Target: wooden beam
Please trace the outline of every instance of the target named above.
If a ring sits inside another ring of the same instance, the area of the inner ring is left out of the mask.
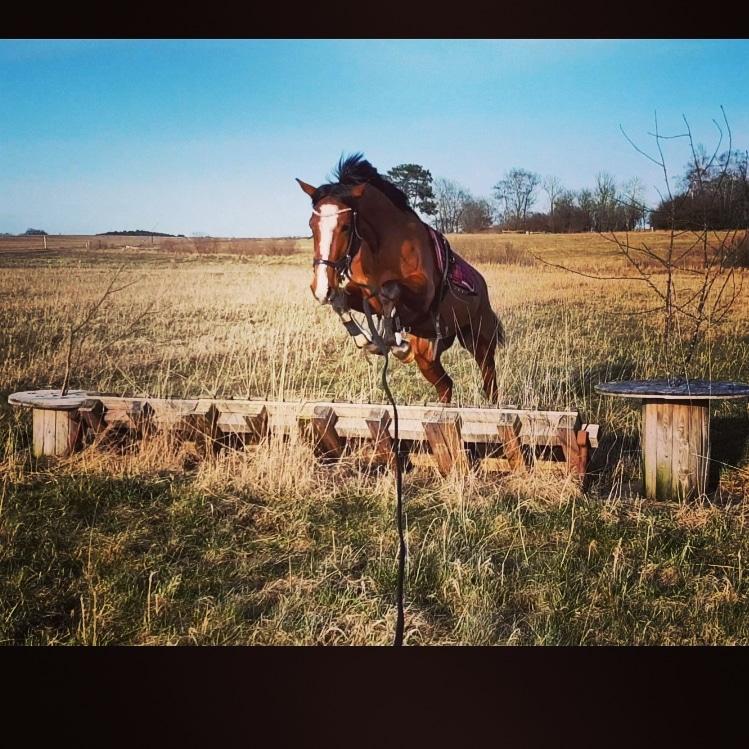
[[[568,473],[580,475],[580,448],[577,441],[577,434],[574,429],[568,428],[560,428],[558,434],[559,440],[565,457]]]
[[[423,427],[438,468],[442,475],[447,475],[454,468],[462,469],[466,467],[467,461],[463,448],[463,441],[461,435],[461,419],[460,414],[441,411],[430,411],[425,414]]]
[[[91,429],[96,434],[102,432],[105,428],[104,411],[104,407],[101,401],[97,400],[90,400],[78,409],[79,416],[83,425]]]
[[[249,435],[252,440],[259,442],[268,434],[269,428],[268,411],[263,403],[256,403],[252,409],[236,412],[228,410],[219,410],[218,406],[214,407],[217,413],[216,425],[219,430],[225,433]]]
[[[521,445],[519,436],[521,427],[521,422],[518,414],[504,414],[503,422],[498,424],[497,428],[502,446],[503,455],[506,457],[512,470],[518,472],[523,472],[527,469],[521,449]]]
[[[589,451],[590,445],[588,431],[581,429],[576,433],[576,441],[578,449],[578,462],[577,471],[580,476],[585,476],[587,473],[589,458]]]
[[[393,440],[390,435],[389,431],[391,422],[391,418],[387,409],[382,408],[380,409],[372,409],[369,415],[365,420],[371,437],[374,443],[373,448],[373,452],[376,462],[383,464],[392,465],[395,459],[393,447]]]
[[[345,446],[343,441],[336,431],[335,426],[338,418],[333,408],[329,406],[319,406],[314,409],[311,421],[314,438],[314,451],[322,461],[327,462],[341,457]]]

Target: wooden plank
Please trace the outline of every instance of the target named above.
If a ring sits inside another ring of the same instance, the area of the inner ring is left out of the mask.
[[[314,448],[317,455],[324,461],[340,458],[345,446],[343,441],[337,433],[335,427],[338,416],[331,406],[318,406],[314,410],[310,420],[315,438]]]
[[[708,489],[710,450],[710,414],[708,405],[701,405],[691,409],[690,416],[690,470],[696,478],[696,489],[701,494],[707,493]]]
[[[506,414],[504,422],[497,427],[498,432],[502,446],[503,453],[507,460],[512,471],[519,472],[525,472],[526,468],[519,437],[521,426],[521,422],[518,414]]]
[[[453,468],[465,468],[466,461],[461,434],[461,414],[435,411],[425,413],[424,426],[425,433],[439,470],[442,475],[448,475]]]
[[[56,412],[52,410],[44,410],[44,425],[43,429],[44,435],[43,439],[44,445],[43,450],[43,454],[47,456],[51,456],[55,455],[56,445]]]
[[[656,403],[657,424],[656,439],[656,452],[657,456],[656,471],[656,498],[662,500],[668,500],[673,498],[672,471],[672,465],[671,458],[673,446],[672,419],[671,404],[660,401]]]
[[[586,475],[588,466],[590,445],[588,432],[582,429],[577,432],[576,437],[578,449],[578,465],[577,469],[578,473],[581,477]]]
[[[64,456],[68,454],[69,450],[70,437],[71,429],[69,412],[63,411],[57,411],[55,414],[55,436],[54,455],[59,456]]]
[[[378,463],[391,465],[395,459],[395,455],[393,447],[394,443],[390,435],[390,428],[391,420],[390,415],[387,409],[382,408],[380,409],[372,409],[369,416],[365,421],[369,431],[369,435],[373,441],[373,454],[375,459]]]
[[[641,415],[641,456],[643,483],[643,494],[650,499],[656,499],[657,438],[657,404],[647,402],[642,404]]]
[[[45,410],[34,408],[32,412],[33,424],[33,446],[32,450],[35,457],[40,457],[44,455],[44,438]]]
[[[696,477],[690,470],[690,448],[694,447],[690,443],[690,420],[691,410],[690,406],[680,403],[675,403],[671,407],[673,436],[671,462],[672,479],[676,497],[681,500],[689,500],[696,489]]]
[[[560,443],[564,453],[568,473],[579,474],[580,458],[580,448],[578,444],[576,432],[570,428],[560,428],[558,434]]]
[[[313,402],[291,402],[220,399],[149,399],[129,397],[99,396],[106,410],[107,423],[120,422],[132,427],[132,415],[139,406],[146,402],[153,407],[162,421],[167,423],[167,408],[176,414],[205,412],[212,404],[222,413],[245,413],[256,414],[260,408],[266,408],[269,429],[274,432],[289,434],[296,429],[299,417],[310,420],[316,407],[332,407],[339,419],[336,429],[341,437],[367,438],[369,433],[366,421],[372,408],[386,408],[392,418],[392,409],[386,404],[378,405],[351,403]],[[463,442],[492,442],[496,440],[498,425],[506,414],[517,414],[521,420],[520,440],[524,444],[553,445],[558,443],[557,431],[561,427],[580,428],[580,415],[573,411],[533,411],[522,409],[442,406],[438,409],[404,405],[398,407],[401,437],[408,440],[425,439],[422,425],[427,412],[437,410],[445,414],[460,414]],[[226,421],[226,427],[241,425],[241,420]]]

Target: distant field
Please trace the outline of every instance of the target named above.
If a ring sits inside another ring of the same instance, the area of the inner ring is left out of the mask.
[[[156,251],[183,254],[227,254],[258,255],[263,254],[286,255],[293,254],[298,247],[295,239],[277,239],[190,237],[126,236],[112,235],[102,236],[72,235],[48,235],[45,240],[43,236],[0,237],[0,254],[7,253],[76,251],[123,250],[141,249],[145,251]]]
[[[72,387],[157,395],[333,399],[380,402],[379,361],[357,352],[330,309],[319,306],[310,293],[312,240],[207,240],[138,237],[47,237],[31,237],[0,241],[0,643],[272,643],[385,644],[392,639],[396,548],[392,475],[365,475],[349,463],[328,469],[315,465],[309,447],[300,442],[206,458],[185,447],[147,441],[130,451],[84,452],[52,466],[30,458],[30,416],[7,407],[6,397],[15,390],[61,386],[66,328],[94,304],[121,263],[132,286],[109,299],[92,321],[74,363]],[[444,479],[425,467],[406,476],[409,546],[407,641],[412,644],[749,644],[749,584],[743,570],[749,555],[749,463],[746,401],[723,402],[715,407],[713,458],[722,478],[719,495],[689,506],[644,500],[639,493],[637,411],[629,402],[597,396],[593,385],[611,379],[661,376],[663,363],[659,320],[644,312],[653,304],[644,285],[631,280],[599,281],[550,267],[542,261],[631,276],[612,243],[596,235],[451,235],[453,248],[478,264],[507,332],[507,346],[496,355],[502,400],[526,407],[575,407],[606,431],[586,494],[566,476],[538,472],[524,478],[476,473]],[[743,294],[723,329],[712,330],[685,375],[745,380],[749,371],[749,298]],[[485,402],[474,360],[456,346],[443,358],[461,404]],[[390,375],[393,392],[401,404],[434,400],[434,392],[414,367],[394,363]],[[644,232],[631,237],[664,250],[667,234]]]

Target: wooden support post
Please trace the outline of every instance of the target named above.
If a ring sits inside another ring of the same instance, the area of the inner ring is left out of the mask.
[[[467,465],[467,459],[464,452],[461,434],[461,418],[459,413],[447,413],[440,411],[430,411],[425,414],[423,427],[435,461],[441,474],[446,475],[455,467],[465,469]]]
[[[503,454],[508,460],[511,470],[519,472],[523,472],[527,469],[521,449],[521,445],[519,436],[521,427],[521,420],[517,414],[502,414],[501,420],[498,424],[497,427],[502,447]]]
[[[137,401],[132,404],[132,409],[129,414],[132,427],[140,438],[151,433],[154,427],[154,408],[147,402],[143,402]]]
[[[268,412],[264,404],[252,404],[252,407],[236,412],[224,408],[222,404],[218,409],[216,424],[219,431],[226,433],[244,435],[249,435],[253,441],[259,441],[268,434]],[[212,408],[217,409],[214,404]]]
[[[685,500],[706,492],[710,451],[709,432],[709,408],[707,402],[669,399],[655,399],[643,402],[641,444],[644,493],[647,498],[662,500],[676,499]]]
[[[558,438],[564,454],[568,473],[580,475],[580,447],[578,443],[576,431],[570,427],[561,427],[558,431]]]
[[[394,462],[393,441],[389,434],[389,430],[391,419],[389,412],[385,409],[373,409],[365,420],[372,439],[374,443],[373,448],[373,454],[377,463],[390,465]]]
[[[219,414],[217,407],[212,403],[207,410],[198,412],[192,415],[189,420],[190,428],[190,436],[207,449],[210,450],[215,450],[218,445],[219,429],[217,425]]]
[[[576,439],[578,450],[578,472],[581,477],[585,476],[587,472],[589,457],[590,442],[588,433],[585,429],[581,429],[577,432]]]
[[[79,447],[81,439],[81,424],[76,410],[61,410],[33,409],[33,453],[36,457],[47,456],[67,457]]]
[[[269,432],[268,421],[268,413],[266,407],[262,406],[254,413],[244,415],[245,420],[249,433],[254,441],[259,442],[267,436]]]
[[[339,417],[332,407],[318,406],[314,408],[311,421],[314,438],[314,449],[319,458],[325,462],[340,458],[344,449],[344,442],[335,430],[335,425]]]
[[[96,434],[104,430],[105,426],[104,413],[104,408],[101,401],[96,400],[89,401],[80,407],[78,411],[81,422]]]

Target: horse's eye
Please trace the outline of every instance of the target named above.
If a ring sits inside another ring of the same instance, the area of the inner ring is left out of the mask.
[[[348,232],[350,228],[348,225],[345,225],[341,227],[341,230],[344,232]]]

